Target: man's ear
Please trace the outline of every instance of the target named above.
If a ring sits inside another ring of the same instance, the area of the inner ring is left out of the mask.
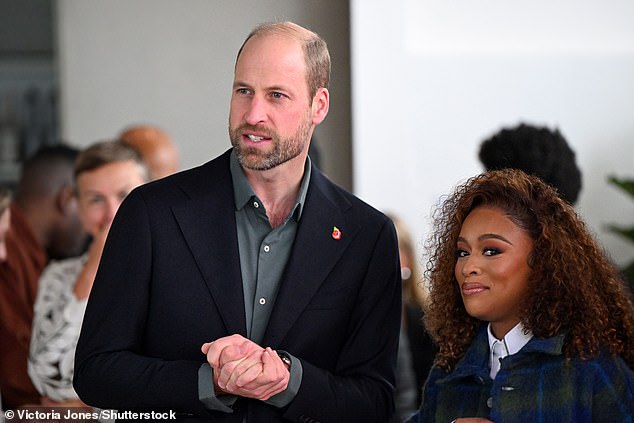
[[[65,184],[57,193],[55,199],[55,204],[57,209],[61,214],[66,215],[75,212],[77,204],[77,197],[75,189],[71,185]]]
[[[312,108],[313,124],[316,125],[320,124],[325,118],[328,112],[329,108],[329,92],[327,88],[322,88],[318,89],[313,99]]]

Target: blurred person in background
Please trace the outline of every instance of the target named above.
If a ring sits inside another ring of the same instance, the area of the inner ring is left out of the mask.
[[[10,209],[11,195],[9,190],[0,186],[0,262],[4,262],[7,257],[6,241],[6,236],[10,226],[10,215],[11,217]]]
[[[436,352],[436,346],[424,327],[423,320],[424,312],[428,305],[428,290],[421,276],[415,245],[411,232],[403,220],[392,214],[388,214],[394,223],[397,234],[403,287],[403,313],[399,341],[395,400],[396,412],[391,422],[400,422],[411,415],[419,408],[422,397],[422,387],[432,366]]]
[[[109,228],[121,203],[130,191],[148,180],[148,171],[138,152],[128,145],[117,141],[105,141],[88,146],[78,157],[75,167],[75,176],[79,206],[79,216],[86,232],[92,236],[92,241],[87,252],[82,256],[51,262],[45,269],[40,279],[38,292],[35,304],[33,326],[28,369],[29,374],[36,388],[42,396],[42,404],[53,406],[83,406],[72,386],[74,354],[87,301],[95,276]]]
[[[575,152],[571,148],[566,139],[558,129],[551,130],[550,128],[521,123],[515,127],[503,128],[482,142],[479,151],[479,158],[486,170],[495,170],[509,168],[517,169],[538,177],[556,189],[565,200],[574,205],[578,198],[582,185],[582,174],[576,162]]]
[[[13,409],[26,404],[38,404],[40,397],[27,374],[27,361],[30,342],[33,311],[39,277],[50,259],[60,259],[80,255],[86,243],[86,235],[79,220],[73,173],[74,163],[78,153],[77,149],[63,145],[43,147],[23,164],[15,195],[10,208],[11,224],[5,240],[7,249],[6,260],[0,264],[0,386],[4,409]]]
[[[179,170],[180,160],[178,151],[171,137],[164,131],[156,126],[146,125],[139,125],[129,127],[122,131],[119,137],[122,141],[138,150],[149,169],[151,180],[159,179],[172,174]]]
[[[9,208],[11,200],[11,194],[9,190],[3,187],[0,187],[0,263],[6,260],[7,253],[5,239],[10,226],[10,210]],[[3,412],[1,390],[0,392],[0,422],[4,422],[4,416]]]

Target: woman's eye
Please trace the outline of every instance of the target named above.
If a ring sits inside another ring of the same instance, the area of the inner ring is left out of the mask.
[[[488,256],[494,256],[500,254],[501,251],[499,249],[495,248],[485,248],[483,251],[483,255]]]
[[[462,249],[456,249],[455,253],[455,257],[458,258],[460,258],[468,256],[469,254],[466,250]]]

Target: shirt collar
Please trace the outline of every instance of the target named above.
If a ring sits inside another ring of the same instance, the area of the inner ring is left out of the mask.
[[[230,170],[232,178],[236,210],[242,209],[253,197],[257,198],[250,184],[239,163],[234,150],[230,155]],[[300,186],[296,203],[291,213],[299,221],[302,213],[308,189],[311,173],[311,160],[307,155],[304,170],[304,174]]]
[[[520,322],[506,334],[502,340],[498,340],[492,333],[491,326],[489,322],[487,331],[490,350],[492,355],[493,345],[497,342],[502,342],[505,347],[506,353],[501,356],[504,357],[508,355],[512,355],[520,351],[530,340],[533,336],[532,333],[526,330],[521,322]]]
[[[488,325],[483,323],[464,356],[459,361],[456,365],[454,371],[448,374],[438,383],[446,383],[464,378],[471,378],[474,376],[483,381],[488,379],[490,371],[488,364],[491,360],[490,345],[488,341]],[[540,338],[532,337],[528,343],[521,350],[521,354],[532,354],[536,353],[552,355],[561,355],[565,337],[564,333],[547,338]]]

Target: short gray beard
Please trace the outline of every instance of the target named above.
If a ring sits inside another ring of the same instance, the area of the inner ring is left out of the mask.
[[[246,127],[242,126],[233,131],[229,130],[232,145],[237,158],[241,166],[247,169],[259,171],[269,170],[282,164],[300,155],[307,143],[310,130],[310,126],[307,119],[298,129],[292,137],[286,138],[280,138],[275,134],[270,134],[274,147],[272,151],[264,156],[261,151],[255,148],[243,147],[240,145],[241,138],[240,132]]]

